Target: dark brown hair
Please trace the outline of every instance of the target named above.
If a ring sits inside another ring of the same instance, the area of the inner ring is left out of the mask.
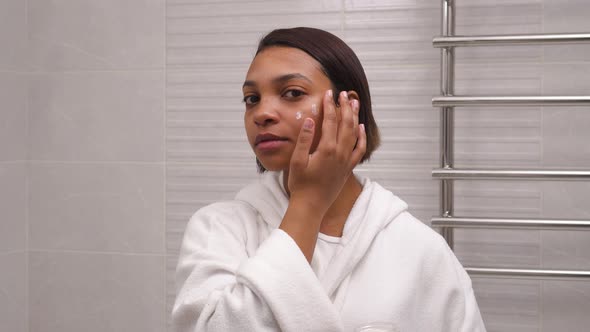
[[[359,97],[359,123],[364,124],[367,138],[366,152],[362,159],[361,163],[369,159],[374,150],[380,145],[380,138],[378,128],[373,116],[370,93],[367,79],[363,68],[358,58],[354,52],[346,43],[336,36],[326,31],[314,28],[304,27],[296,27],[298,28],[280,29],[274,30],[265,36],[259,43],[256,55],[267,48],[277,46],[292,47],[304,51],[313,58],[321,65],[321,69],[330,80],[333,86],[335,103],[338,103],[338,94],[342,91],[355,91]],[[264,172],[266,168],[257,160],[259,172]]]

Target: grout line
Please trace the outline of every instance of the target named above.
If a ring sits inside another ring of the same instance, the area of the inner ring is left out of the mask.
[[[163,161],[144,161],[146,162],[138,161],[101,161],[99,160],[95,161],[89,160],[91,161],[67,160],[32,160],[30,159],[26,161],[30,163],[41,164],[96,164],[115,165],[119,164],[124,165],[139,165],[148,166],[159,165],[163,165],[166,163]]]
[[[30,114],[30,82],[31,78],[30,73],[30,58],[28,52],[30,52],[30,39],[29,4],[29,0],[24,0],[25,14],[25,21],[27,49],[27,67],[25,107],[26,154],[25,173],[25,181],[24,185],[25,193],[25,209],[24,213],[25,219],[25,260],[25,330],[30,332],[30,302],[30,286],[31,282],[30,277],[30,179],[31,175],[30,160],[31,151]]]
[[[26,68],[21,70],[11,69],[0,69],[0,74],[27,74],[29,73]]]
[[[25,255],[27,251],[25,247],[24,249],[20,250],[12,250],[1,252],[0,251],[0,256],[5,256],[14,254],[18,254],[25,253]]]
[[[161,68],[157,67],[153,67],[151,68],[143,68],[121,69],[94,69],[96,70],[88,69],[61,70],[31,70],[26,74],[33,74],[31,75],[40,74],[38,75],[45,74],[72,74],[95,73],[132,73],[155,72],[160,72],[166,69],[163,67]]]
[[[28,160],[7,160],[5,161],[0,161],[0,165],[7,165],[23,163],[28,163]]]
[[[100,255],[114,255],[135,256],[158,257],[162,257],[166,256],[165,254],[153,252],[155,253],[124,252],[118,251],[98,251],[86,250],[64,249],[46,249],[30,248],[28,252],[35,253],[58,253],[77,254]]]
[[[163,189],[163,207],[164,229],[163,233],[164,253],[163,263],[164,277],[163,295],[164,307],[164,321],[166,332],[169,328],[168,325],[170,313],[168,311],[168,301],[167,297],[168,291],[167,275],[168,249],[168,231],[168,212],[167,205],[168,194],[167,196],[168,186],[167,169],[168,165],[167,161],[168,141],[167,139],[168,135],[168,100],[167,96],[168,88],[168,37],[168,1],[165,1],[164,16],[164,98],[164,107],[163,111],[164,119],[163,124],[164,132],[164,154],[163,158],[164,162],[163,173],[164,184]]]

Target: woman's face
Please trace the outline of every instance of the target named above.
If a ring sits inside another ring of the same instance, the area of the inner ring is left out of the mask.
[[[302,125],[305,118],[312,118],[316,123],[314,141],[310,152],[314,151],[321,135],[322,115],[322,103],[323,97],[327,90],[331,89],[331,83],[327,76],[322,72],[320,64],[305,52],[295,48],[274,46],[265,49],[255,57],[249,68],[243,88],[243,95],[246,108],[244,118],[248,140],[258,159],[266,169],[271,171],[288,170],[292,154]]]

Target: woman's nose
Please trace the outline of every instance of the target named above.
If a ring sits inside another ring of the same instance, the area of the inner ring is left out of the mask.
[[[278,123],[279,115],[276,109],[276,105],[271,101],[265,101],[261,100],[254,111],[254,121],[256,125],[261,126],[266,126],[271,124]]]

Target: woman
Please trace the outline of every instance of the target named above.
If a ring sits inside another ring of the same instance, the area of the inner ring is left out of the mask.
[[[374,182],[353,174],[354,167],[368,159],[379,143],[379,135],[372,113],[368,84],[362,67],[353,51],[340,39],[325,31],[310,28],[276,29],[261,40],[243,85],[245,107],[244,120],[248,140],[255,153],[262,179],[239,192],[234,200],[212,204],[195,213],[186,229],[177,271],[178,294],[173,311],[173,321],[178,331],[347,331],[376,322],[387,322],[400,331],[485,331],[469,277],[441,237],[408,213],[404,202]]]

